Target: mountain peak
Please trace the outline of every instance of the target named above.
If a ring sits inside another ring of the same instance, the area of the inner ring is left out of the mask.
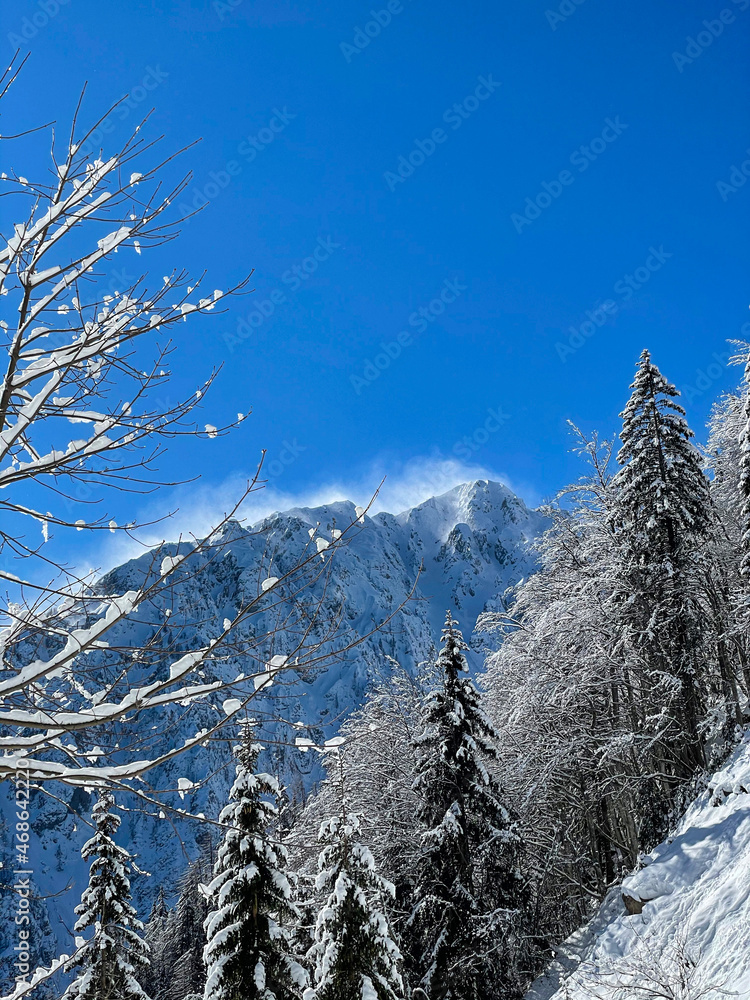
[[[402,524],[417,527],[420,532],[429,532],[434,539],[445,540],[457,524],[467,524],[472,530],[496,532],[498,524],[534,516],[535,512],[529,511],[525,504],[504,484],[490,480],[481,479],[458,485],[440,496],[434,497],[398,515],[398,519]]]

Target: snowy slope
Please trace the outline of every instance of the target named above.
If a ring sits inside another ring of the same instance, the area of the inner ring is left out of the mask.
[[[368,517],[349,545],[337,551],[328,580],[320,581],[314,593],[324,601],[323,619],[343,605],[345,625],[358,637],[366,634],[404,603],[423,567],[415,598],[402,609],[392,623],[343,656],[305,675],[286,674],[254,708],[261,718],[276,714],[312,726],[315,738],[333,737],[346,714],[361,704],[369,684],[390,674],[390,656],[414,672],[422,661],[434,658],[445,611],[450,608],[469,638],[479,613],[499,606],[504,591],[534,570],[533,541],[545,527],[545,519],[497,482],[469,483],[398,515],[383,513]],[[208,640],[214,623],[233,616],[240,603],[257,595],[259,580],[294,567],[309,542],[309,529],[319,524],[322,535],[357,519],[353,503],[339,502],[314,508],[300,508],[272,515],[253,527],[230,522],[222,555],[169,596],[172,622],[202,622],[197,628],[175,628],[179,648],[189,649]],[[78,854],[89,829],[67,807],[73,792],[62,789],[62,801],[37,794],[31,809],[36,883],[47,899],[38,913],[36,939],[48,958],[54,950],[70,950],[71,909],[77,902],[88,871]],[[172,826],[136,808],[123,814],[122,839],[137,856],[138,867],[152,875],[136,875],[133,886],[140,911],[146,914],[160,884],[171,894],[188,858],[196,856],[197,823],[180,826],[181,843]],[[179,776],[203,784],[180,804],[194,813],[216,816],[226,799],[233,775],[228,742],[216,741],[200,752],[181,756],[154,779],[159,788],[175,788]],[[264,766],[280,775],[292,798],[301,798],[321,776],[319,757],[284,746],[273,749],[268,738],[294,739],[294,731],[268,722],[261,736],[270,746]],[[177,746],[190,733],[222,718],[221,695],[216,706],[208,700],[185,710],[176,705],[163,711],[163,730]],[[115,594],[137,586],[150,567],[150,554],[117,568],[105,578],[105,586]],[[141,611],[138,622],[124,625],[116,645],[141,643],[165,618],[159,604]],[[253,673],[242,661],[213,666],[215,674]],[[0,826],[3,855],[10,855],[9,828]],[[481,666],[480,637],[475,636],[474,666]],[[0,956],[8,954],[9,939],[0,934]],[[285,654],[285,639],[282,635],[271,652]],[[7,822],[10,800],[0,800]],[[89,803],[77,801],[85,820]],[[259,632],[271,623],[255,619]]]
[[[730,995],[746,1000],[750,995],[750,733],[746,733],[743,743],[688,810],[673,836],[644,858],[644,867],[610,892],[595,918],[566,942],[548,973],[534,985],[526,1000],[586,1000],[659,995],[677,1000],[695,1000]],[[621,894],[645,901],[641,914],[628,915]]]

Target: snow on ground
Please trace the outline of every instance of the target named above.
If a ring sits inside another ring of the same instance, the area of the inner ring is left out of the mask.
[[[750,998],[750,733],[746,733],[743,743],[688,810],[674,835],[643,859],[646,866],[610,892],[595,918],[565,942],[548,973],[534,984],[526,1000],[617,1000],[621,998],[662,997],[666,1000],[694,1000],[733,996],[743,1000]],[[640,915],[626,913],[622,893],[646,902]]]

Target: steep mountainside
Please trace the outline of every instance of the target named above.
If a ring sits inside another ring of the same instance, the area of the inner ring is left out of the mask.
[[[621,998],[660,997],[681,1000],[718,1000],[720,996],[750,997],[750,733],[746,733],[742,744],[687,811],[674,835],[641,860],[643,867],[610,892],[594,919],[565,942],[549,972],[531,990],[526,1000],[617,1000]],[[624,895],[631,910],[643,909],[641,913],[626,911]]]
[[[293,748],[295,731],[273,717],[312,726],[315,739],[333,737],[345,715],[360,704],[371,681],[390,675],[390,656],[411,671],[433,657],[446,609],[452,610],[469,637],[480,612],[502,606],[503,593],[534,569],[533,541],[545,527],[545,519],[498,483],[481,481],[460,486],[399,515],[382,513],[365,519],[348,545],[337,552],[329,570],[312,588],[312,595],[321,601],[323,622],[343,609],[343,623],[354,637],[365,635],[405,603],[419,576],[417,590],[388,626],[341,656],[299,676],[290,670],[252,707],[262,723],[268,752],[265,766],[279,773],[292,798],[301,798],[322,775],[316,754],[303,754]],[[215,623],[232,617],[238,606],[258,592],[259,581],[272,573],[279,576],[295,565],[310,542],[309,531],[317,525],[323,536],[358,519],[352,502],[340,502],[312,509],[300,508],[273,515],[251,528],[232,521],[224,530],[222,554],[191,579],[177,585],[168,607],[155,605],[121,628],[117,645],[140,643],[167,620],[175,625],[171,638],[180,650],[193,648],[215,634]],[[64,801],[36,794],[31,811],[34,836],[34,880],[46,897],[37,914],[37,941],[69,950],[71,914],[87,874],[78,852],[89,830],[66,805],[73,793],[63,791]],[[195,857],[198,823],[173,825],[137,808],[124,814],[122,832],[145,874],[136,876],[133,885],[141,912],[146,912],[159,884],[171,895],[188,857]],[[158,788],[176,788],[178,776],[200,784],[179,803],[194,812],[216,817],[231,784],[230,741],[218,741],[190,757],[184,756],[151,779]],[[213,705],[210,701],[184,709],[174,705],[163,712],[164,733],[177,746],[191,733],[217,722],[224,694]],[[103,581],[109,592],[121,593],[136,586],[152,568],[149,554],[113,570]],[[259,665],[234,661],[212,667],[216,675],[257,672]],[[281,634],[269,654],[289,654],[294,640]],[[87,794],[78,792],[72,808],[88,815]],[[253,627],[260,632],[273,624],[271,612],[254,620]],[[482,662],[480,635],[472,636],[474,667]],[[9,857],[7,826],[2,834]],[[199,624],[180,628],[181,621]]]

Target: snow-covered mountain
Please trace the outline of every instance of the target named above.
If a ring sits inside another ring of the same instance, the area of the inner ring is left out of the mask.
[[[546,519],[497,482],[480,481],[463,485],[400,514],[381,513],[365,517],[347,545],[337,549],[329,568],[302,596],[322,602],[318,616],[324,624],[343,612],[343,624],[353,648],[300,679],[288,672],[283,678],[283,692],[270,692],[272,705],[283,695],[286,718],[321,727],[321,735],[332,736],[343,716],[361,703],[369,683],[390,673],[389,656],[413,672],[422,661],[434,658],[446,609],[459,619],[473,650],[473,666],[481,665],[483,637],[474,631],[480,613],[503,606],[503,594],[535,569],[533,542],[546,525]],[[264,575],[284,576],[309,552],[311,530],[324,537],[357,521],[357,510],[352,502],[338,502],[314,508],[296,508],[272,515],[251,527],[232,521],[222,530],[221,555],[192,579],[177,586],[171,620],[215,622],[234,617],[239,607],[253,598]],[[109,573],[104,583],[114,594],[137,586],[153,566],[150,553]],[[297,637],[285,637],[282,630],[267,653],[289,654]],[[273,623],[269,615],[258,615],[255,631],[272,630]],[[184,631],[186,642],[194,634],[190,627]]]
[[[689,808],[673,835],[641,860],[643,867],[609,892],[597,915],[559,948],[556,960],[527,996],[527,1000],[589,1000],[593,998],[664,997],[679,1000],[717,1000],[722,996],[750,998],[750,732],[745,733],[744,741]]]
[[[478,615],[503,606],[503,594],[535,569],[534,541],[546,525],[545,519],[498,482],[479,481],[460,486],[403,513],[366,516],[348,544],[337,550],[328,571],[311,587],[311,597],[322,602],[321,621],[340,614],[350,638],[368,637],[335,659],[299,676],[289,670],[254,707],[262,720],[275,715],[310,727],[316,739],[333,737],[346,715],[361,703],[372,680],[388,678],[393,659],[414,673],[422,661],[433,659],[447,608],[455,614],[472,646],[473,666],[481,666],[484,637],[473,632]],[[223,530],[221,553],[193,575],[188,568],[170,596],[169,622],[196,622],[165,637],[186,650],[206,641],[224,618],[233,618],[237,608],[258,593],[259,582],[272,572],[279,577],[295,566],[310,543],[310,528],[324,535],[358,520],[353,502],[338,502],[314,508],[297,508],[270,516],[252,527],[231,521]],[[70,949],[71,914],[88,873],[78,854],[89,830],[74,813],[88,814],[87,794],[80,789],[70,810],[71,791],[63,790],[61,799],[36,795],[31,807],[35,882],[47,899],[38,905],[37,937],[46,950]],[[174,826],[135,808],[124,815],[121,831],[145,875],[137,875],[132,886],[143,913],[161,883],[171,895],[188,857],[196,855],[197,823]],[[225,800],[232,777],[230,741],[214,741],[198,754],[184,755],[157,775],[159,788],[175,788],[181,776],[199,785],[181,803],[192,812],[215,817]],[[266,765],[280,774],[292,797],[302,797],[322,775],[319,757],[295,750],[292,730],[266,720],[262,734],[269,747]],[[164,731],[176,746],[195,730],[209,727],[222,713],[221,705],[207,702],[185,710],[175,705],[164,710]],[[140,645],[155,626],[164,627],[166,609],[157,602],[120,629],[117,645]],[[103,583],[112,594],[135,588],[154,567],[150,553],[109,572]],[[233,662],[215,666],[216,673],[255,672],[259,666]],[[288,653],[292,637],[275,636],[273,653]],[[274,624],[261,614],[253,626],[261,632]],[[394,618],[382,630],[373,630],[390,616]],[[10,945],[0,937],[0,956]]]

